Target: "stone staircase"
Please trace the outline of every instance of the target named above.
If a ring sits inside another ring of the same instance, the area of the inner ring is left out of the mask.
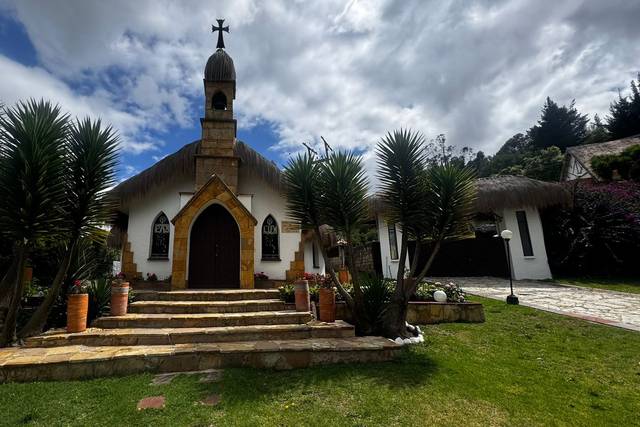
[[[64,380],[146,372],[175,372],[244,366],[264,368],[289,369],[330,363],[387,361],[395,357],[401,348],[391,341],[380,337],[356,337],[353,326],[345,322],[325,323],[313,320],[310,312],[287,311],[276,290],[187,290],[183,291],[142,292],[132,304],[126,316],[98,318],[86,332],[69,334],[63,331],[53,331],[28,339],[24,347],[0,349],[0,381]]]

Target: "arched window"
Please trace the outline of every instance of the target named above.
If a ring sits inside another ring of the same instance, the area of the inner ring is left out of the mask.
[[[268,215],[265,219],[262,225],[262,260],[280,260],[279,253],[279,239],[278,226],[276,220],[272,215]]]
[[[215,110],[226,110],[227,108],[227,99],[224,93],[220,91],[217,91],[212,97],[212,108]]]
[[[166,215],[162,211],[154,221],[152,227],[152,238],[150,259],[168,259],[170,231],[170,224]]]

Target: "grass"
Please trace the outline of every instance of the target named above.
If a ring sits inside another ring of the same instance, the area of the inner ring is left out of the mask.
[[[0,385],[0,423],[4,425],[87,425],[98,426],[129,425],[304,426],[447,425],[626,425],[640,425],[640,334],[560,316],[520,306],[507,306],[503,302],[474,298],[485,303],[486,324],[451,324],[426,327],[426,344],[406,349],[400,360],[391,363],[332,366],[282,372],[250,369],[227,369],[220,384],[201,384],[196,377],[180,376],[169,385],[151,386],[152,374],[89,381]],[[140,398],[164,394],[168,406],[162,410],[136,411],[136,403]],[[210,393],[221,393],[222,403],[213,408],[195,403]]]
[[[576,278],[561,278],[554,280],[559,283],[577,286],[610,290],[622,292],[635,293],[640,294],[640,280],[636,279],[620,279],[598,278],[586,278],[588,277]]]

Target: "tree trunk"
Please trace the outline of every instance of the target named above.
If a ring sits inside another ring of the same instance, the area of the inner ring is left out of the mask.
[[[404,298],[399,298],[396,296],[390,303],[383,320],[383,335],[388,338],[393,339],[399,337],[403,338],[407,337],[406,321],[408,306],[408,300]]]
[[[77,245],[73,241],[67,249],[51,286],[44,300],[31,317],[27,323],[17,335],[21,338],[25,338],[36,335],[42,332],[45,326],[51,310],[59,294],[66,277],[71,261],[75,255]]]
[[[0,304],[1,306],[3,301],[9,294],[15,281],[15,275],[17,271],[17,267],[19,262],[18,256],[14,256],[10,265],[8,269],[2,279],[0,283]]]
[[[0,335],[0,347],[4,347],[12,343],[15,339],[17,316],[19,305],[24,289],[24,270],[28,253],[28,249],[23,243],[18,246],[16,256],[18,260],[17,267],[18,268],[15,280],[12,287],[12,292],[9,296],[9,304],[1,334]]]

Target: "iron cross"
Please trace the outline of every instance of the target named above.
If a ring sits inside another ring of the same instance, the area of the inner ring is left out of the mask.
[[[225,32],[229,33],[229,26],[227,26],[223,27],[223,25],[224,19],[217,19],[218,25],[217,27],[213,25],[212,26],[212,31],[214,34],[217,30],[219,32],[218,37],[217,44],[216,48],[225,48],[223,37],[223,32]]]

